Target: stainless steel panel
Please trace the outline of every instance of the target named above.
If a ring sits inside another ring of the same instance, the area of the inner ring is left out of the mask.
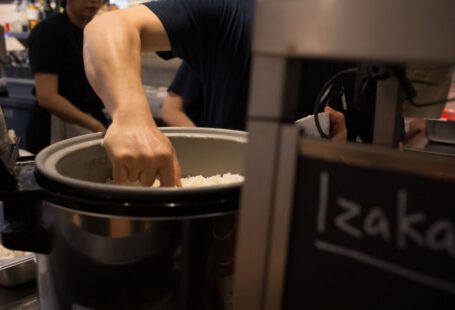
[[[281,114],[282,107],[281,103],[281,99],[284,93],[283,84],[286,72],[286,59],[281,57],[255,57],[253,60],[251,86],[248,115],[251,117],[255,117],[278,118]]]
[[[265,121],[249,121],[249,142],[247,146],[245,181],[241,197],[241,202],[238,235],[234,287],[234,309],[262,310],[263,292],[267,262],[270,222],[274,198],[274,189],[276,185],[276,163],[278,155],[279,137],[279,123]]]
[[[378,82],[377,100],[375,107],[374,133],[373,140],[374,144],[385,146],[390,146],[397,147],[399,142],[400,134],[400,128],[399,123],[401,120],[401,104],[398,102],[399,86],[398,82],[394,77],[386,80],[382,80]]]
[[[254,51],[261,54],[346,59],[358,59],[397,62],[430,62],[453,63],[455,59],[455,41],[451,39],[455,24],[453,16],[455,9],[455,1],[451,0],[430,1],[426,0],[368,0],[345,0],[341,1],[327,0],[283,0],[279,1],[261,1],[257,3],[257,10],[255,30]]]
[[[297,158],[298,133],[295,125],[291,124],[283,127],[281,131],[280,153],[277,174],[277,181],[271,225],[270,244],[268,254],[269,260],[267,270],[266,290],[264,310],[280,310],[284,291],[284,285],[288,252],[288,244],[294,196]]]

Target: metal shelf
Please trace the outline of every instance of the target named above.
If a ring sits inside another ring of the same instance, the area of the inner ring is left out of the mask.
[[[9,32],[4,35],[8,37],[13,37],[19,40],[27,40],[27,39],[30,34],[30,32],[29,31],[25,32]]]

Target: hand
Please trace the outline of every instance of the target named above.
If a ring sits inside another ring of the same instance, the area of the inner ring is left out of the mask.
[[[331,124],[330,135],[331,140],[338,141],[346,141],[347,139],[347,127],[346,129],[344,114],[331,108],[331,107],[326,106],[324,110],[325,112],[329,113],[330,123]]]
[[[104,126],[105,125],[96,119],[94,117],[91,125],[90,128],[91,131],[96,132],[104,132],[106,131],[106,127]]]
[[[168,138],[163,134],[159,130],[152,122],[146,122],[138,120],[128,123],[120,124],[114,121],[108,129],[104,138],[104,142],[113,167],[113,180],[119,183],[123,183],[128,180],[133,181],[139,180],[143,186],[151,186],[158,175],[160,179],[161,186],[168,187],[181,186],[180,177],[180,167],[174,150]]]

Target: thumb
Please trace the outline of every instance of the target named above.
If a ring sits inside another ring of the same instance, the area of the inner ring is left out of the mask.
[[[346,128],[344,114],[328,106],[326,106],[324,110],[325,112],[329,113],[329,117],[331,126],[330,133],[332,140],[346,140],[347,138],[347,130]]]

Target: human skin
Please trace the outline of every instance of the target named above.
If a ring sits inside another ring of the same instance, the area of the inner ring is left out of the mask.
[[[80,126],[95,132],[103,132],[106,128],[102,123],[90,115],[81,111],[70,101],[58,93],[59,78],[57,74],[45,73],[36,73],[34,75],[36,94],[39,105],[47,110],[51,113],[66,121]],[[82,28],[94,17],[103,4],[103,0],[68,0],[65,10],[70,22],[76,26]]]
[[[162,186],[180,186],[180,168],[172,145],[167,137],[160,132],[155,123],[143,88],[140,76],[140,55],[142,51],[170,50],[170,45],[168,37],[161,22],[151,10],[144,6],[139,5],[126,9],[106,13],[92,20],[86,27],[84,33],[84,62],[88,79],[95,91],[102,100],[112,117],[112,123],[106,133],[104,140],[107,152],[113,166],[113,177],[116,182],[134,181],[139,180],[143,186],[151,186],[158,175]],[[106,33],[105,29],[111,30]]]
[[[113,166],[113,177],[116,182],[134,181],[139,180],[143,186],[151,186],[158,175],[162,186],[180,186],[180,168],[173,148],[168,138],[160,132],[155,123],[142,84],[140,70],[140,52],[170,51],[171,47],[168,36],[160,20],[151,10],[141,4],[127,9],[110,12],[95,18],[85,27],[84,39],[84,61],[88,80],[109,111],[113,121],[106,133],[104,140],[107,152]],[[329,110],[333,130],[345,130],[343,114]],[[347,134],[332,132],[333,139],[341,139]]]
[[[160,112],[160,116],[165,123],[169,126],[180,127],[197,127],[194,123],[188,116],[184,111],[184,107],[185,103],[187,103],[183,97],[179,95],[169,91],[163,102]]]

